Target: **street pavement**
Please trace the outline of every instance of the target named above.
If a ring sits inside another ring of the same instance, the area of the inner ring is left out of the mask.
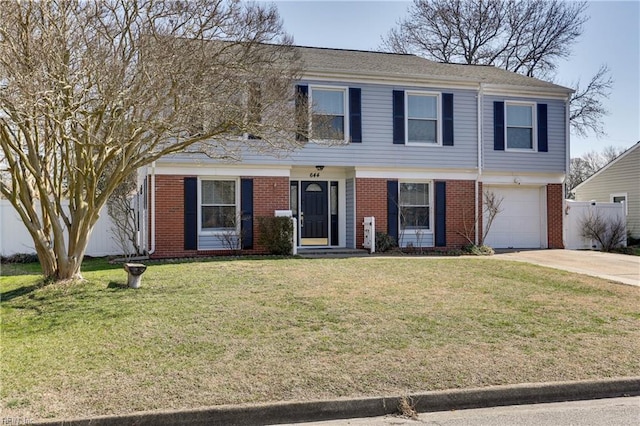
[[[566,425],[587,426],[635,426],[640,425],[640,397],[624,397],[582,401],[497,407],[426,413],[421,413],[414,419],[392,416],[337,420],[296,424],[307,426],[419,426],[423,425],[438,426],[500,426],[504,425],[533,426],[562,426]]]

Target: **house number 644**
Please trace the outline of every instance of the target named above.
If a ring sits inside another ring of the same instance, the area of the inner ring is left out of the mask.
[[[318,172],[313,172],[309,174],[309,177],[312,178],[316,178],[320,177],[320,173]]]

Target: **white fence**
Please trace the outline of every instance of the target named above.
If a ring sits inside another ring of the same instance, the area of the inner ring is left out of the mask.
[[[7,256],[18,253],[35,253],[35,249],[31,237],[18,214],[8,200],[0,199],[0,255]],[[111,230],[113,225],[105,207],[101,212],[100,217],[94,228],[89,241],[87,249],[85,254],[91,256],[121,255],[123,251],[114,239]]]
[[[600,247],[597,241],[582,237],[582,224],[585,219],[591,217],[599,216],[606,222],[622,221],[622,223],[626,223],[625,206],[621,203],[580,202],[571,200],[565,200],[564,217],[565,243],[567,249],[599,249]]]

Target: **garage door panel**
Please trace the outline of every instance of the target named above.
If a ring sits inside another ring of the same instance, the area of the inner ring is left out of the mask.
[[[544,244],[544,226],[540,216],[542,209],[541,189],[537,187],[510,187],[486,186],[485,190],[494,192],[498,197],[502,199],[501,210],[495,218],[485,243],[495,248],[541,248]]]

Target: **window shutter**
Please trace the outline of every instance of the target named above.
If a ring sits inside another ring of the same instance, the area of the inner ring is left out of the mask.
[[[405,126],[404,103],[404,91],[393,90],[393,144],[405,144]]]
[[[308,141],[308,92],[308,85],[296,85],[295,111],[298,131],[296,134],[296,141]]]
[[[443,146],[454,146],[454,132],[453,109],[453,94],[449,93],[443,93],[442,96],[443,125]]]
[[[537,126],[538,152],[548,152],[548,137],[547,114],[547,104],[537,104]]]
[[[387,185],[387,234],[395,239],[399,243],[398,239],[399,235],[398,229],[399,223],[398,216],[399,212],[398,191],[398,181],[394,180],[388,180]]]
[[[435,246],[440,247],[446,247],[446,182],[440,181],[435,183]]]
[[[505,150],[505,143],[504,136],[505,138],[504,125],[504,102],[499,102],[495,101],[494,104],[494,150]]]
[[[198,191],[197,178],[193,177],[184,178],[184,250],[197,250],[197,238],[198,234],[197,223],[198,199],[197,192]]]
[[[242,249],[253,249],[253,179],[241,179],[241,225],[241,237]]]
[[[350,133],[350,141],[353,143],[362,143],[362,129],[361,106],[361,88],[349,88],[349,111]]]

